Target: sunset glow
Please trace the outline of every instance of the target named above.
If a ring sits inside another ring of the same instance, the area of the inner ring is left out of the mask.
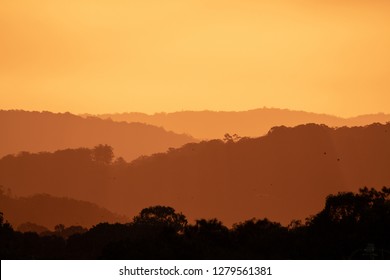
[[[186,110],[244,110],[266,106],[325,113],[343,116],[382,112],[389,113],[390,95],[389,67],[390,63],[390,1],[315,1],[257,1],[106,1],[24,1],[14,0],[0,2],[0,102],[3,109],[43,110],[79,113],[100,113],[134,111],[151,113],[164,111],[168,112]]]

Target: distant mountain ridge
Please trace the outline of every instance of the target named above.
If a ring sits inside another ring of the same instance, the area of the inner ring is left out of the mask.
[[[296,126],[302,124],[311,123],[324,124],[331,127],[354,126],[362,126],[377,122],[384,124],[390,121],[390,114],[377,113],[377,114],[363,115],[351,118],[343,118],[330,115],[313,113],[283,109],[269,108],[261,108],[252,110],[235,112],[223,111],[186,111],[170,113],[158,113],[151,115],[140,113],[103,114],[95,116],[105,119],[109,118],[116,121],[139,122],[164,127],[165,129],[180,133],[187,133],[198,139],[222,139],[225,133],[235,134],[248,137],[258,137],[266,134],[273,126]]]
[[[2,134],[0,141],[0,157],[9,154],[24,151],[32,152],[51,151],[62,149],[84,147],[93,147],[99,144],[107,144],[113,147],[116,154],[128,160],[132,160],[142,155],[148,155],[159,152],[163,152],[172,147],[179,147],[187,143],[196,141],[197,140],[187,135],[180,135],[155,126],[138,123],[115,122],[94,117],[84,118],[68,113],[60,113],[56,114],[48,112],[6,111],[0,110],[0,130]]]
[[[283,126],[273,128],[264,137],[204,141],[197,143],[190,143],[176,149],[171,149],[167,152],[139,158],[130,163],[120,162],[104,165],[94,162],[83,149],[58,151],[54,153],[24,154],[0,158],[0,185],[11,188],[18,196],[44,192],[58,196],[64,196],[91,201],[112,211],[130,216],[136,215],[141,209],[154,205],[168,205],[186,214],[189,219],[204,218],[218,218],[228,225],[254,217],[269,219],[287,224],[293,219],[303,219],[323,208],[324,199],[329,194],[341,191],[355,191],[364,186],[380,188],[384,186],[390,186],[390,123],[385,125],[375,124],[362,127],[345,127],[334,129],[324,125],[308,124],[290,128]]]

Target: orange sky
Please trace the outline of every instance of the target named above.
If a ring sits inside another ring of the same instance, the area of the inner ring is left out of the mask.
[[[175,1],[147,0],[142,1],[118,0],[13,0],[0,2],[0,109],[46,110],[96,113],[131,111],[149,112],[192,110],[243,110],[266,106],[328,113],[343,116],[381,112],[390,113],[390,0],[317,0],[276,0],[272,1],[238,0],[179,0]]]

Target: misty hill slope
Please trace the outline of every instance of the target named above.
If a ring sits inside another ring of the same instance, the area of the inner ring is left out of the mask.
[[[113,147],[117,155],[123,156],[126,160],[131,160],[143,155],[148,155],[153,153],[166,151],[169,147],[179,147],[186,143],[196,141],[192,137],[165,131],[163,128],[137,123],[116,122],[97,118],[83,118],[69,113],[61,114],[57,114],[46,112],[6,111],[0,111],[0,130],[2,134],[0,141],[0,156],[13,153],[17,153],[21,151],[37,152],[44,151],[53,151],[61,149],[84,147],[92,147],[98,144],[107,144]]]
[[[63,224],[68,226],[75,225],[86,227],[90,227],[101,222],[107,222],[114,223],[119,222],[124,223],[128,222],[128,218],[113,213],[92,203],[66,198],[54,197],[46,194],[42,194],[26,197],[13,198],[0,192],[0,212],[7,214],[7,220],[16,228],[20,225],[27,222],[41,225],[52,230],[56,224]]]
[[[189,219],[217,217],[228,225],[254,217],[261,218],[265,217],[286,224],[293,219],[303,219],[323,208],[323,204],[327,195],[341,191],[354,191],[363,186],[374,187],[390,186],[390,123],[385,125],[375,124],[364,127],[343,128],[334,129],[322,125],[308,124],[291,128],[279,127],[271,129],[267,135],[259,138],[244,138],[236,142],[216,140],[187,144],[177,149],[172,149],[167,152],[139,158],[130,163],[120,162],[108,165],[97,164],[84,155],[83,149],[59,151],[55,153],[25,154],[4,157],[0,161],[0,184],[11,188],[18,195],[27,195],[43,192],[59,196],[66,196],[91,201],[113,211],[131,216],[135,215],[143,208],[154,205],[168,205],[186,214]]]
[[[225,143],[217,140],[195,144],[188,144],[181,148],[165,154],[152,156],[142,160],[137,160],[132,163],[125,174],[133,196],[138,197],[134,205],[141,203],[151,205],[159,203],[169,204],[194,217],[218,217],[228,224],[254,217],[267,217],[287,224],[291,219],[304,218],[322,208],[325,197],[332,192],[356,190],[362,186],[379,187],[390,185],[390,124],[384,125],[375,124],[365,127],[331,129],[325,126],[309,124],[292,128],[280,127],[272,129],[266,136],[258,138]],[[122,193],[129,193],[125,188]]]
[[[309,123],[325,124],[331,127],[352,126],[362,126],[377,122],[385,124],[390,121],[390,114],[380,114],[364,115],[352,118],[341,118],[329,115],[312,113],[282,109],[266,108],[237,112],[193,111],[188,111],[169,113],[159,113],[152,115],[140,113],[105,114],[96,116],[103,118],[110,118],[116,121],[139,122],[160,126],[178,133],[187,133],[199,139],[222,139],[225,133],[236,134],[249,137],[257,137],[266,134],[271,127],[284,125],[287,126],[294,126]]]

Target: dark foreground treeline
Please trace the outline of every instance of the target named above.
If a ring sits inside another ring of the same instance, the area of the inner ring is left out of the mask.
[[[294,221],[286,227],[266,219],[260,220],[255,219],[236,224],[230,230],[217,220],[197,220],[195,224],[188,224],[185,216],[170,207],[156,206],[144,209],[128,224],[115,224],[101,223],[88,230],[78,227],[66,228],[59,224],[52,233],[48,232],[40,235],[32,232],[23,233],[16,231],[0,215],[0,259],[390,259],[390,188],[383,187],[381,191],[373,189],[363,188],[356,194],[350,192],[327,196],[324,209],[304,222]]]

